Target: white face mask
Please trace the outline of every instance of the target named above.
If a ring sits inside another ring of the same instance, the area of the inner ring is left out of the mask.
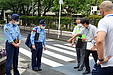
[[[13,22],[15,22],[14,25],[18,25],[20,23],[15,21]]]
[[[82,25],[81,24],[77,24],[78,27],[82,27]]]
[[[44,27],[46,26],[43,27],[42,25],[41,28],[42,29],[46,28]]]

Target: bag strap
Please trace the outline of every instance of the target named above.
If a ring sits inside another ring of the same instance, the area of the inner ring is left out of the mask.
[[[38,29],[36,26],[36,30],[31,30],[37,33],[37,29]]]

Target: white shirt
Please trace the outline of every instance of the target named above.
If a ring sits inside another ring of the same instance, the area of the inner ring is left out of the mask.
[[[78,26],[75,26],[73,31],[72,34],[72,35],[76,35],[77,27]],[[80,28],[80,32],[83,28],[83,27],[82,25]]]
[[[96,26],[90,24],[88,29],[86,28],[82,29],[79,33],[80,34],[85,34],[86,40],[86,42],[92,42],[95,38],[97,30]],[[86,35],[87,33],[87,37]]]
[[[75,26],[73,31],[72,34],[72,35],[76,35],[77,27],[78,26],[80,31],[83,29],[83,26],[81,26],[77,25],[77,26]],[[76,40],[78,40],[77,38]]]
[[[104,58],[106,58],[110,56],[112,56],[108,61],[102,64],[101,63],[101,67],[105,67],[112,66],[113,68],[113,14],[108,14],[110,15],[107,15],[99,21],[98,25],[98,29],[97,32],[101,31],[105,31],[106,33],[106,35],[104,41]]]

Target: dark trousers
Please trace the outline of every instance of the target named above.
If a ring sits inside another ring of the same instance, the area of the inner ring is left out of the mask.
[[[94,59],[94,60],[96,63],[98,58],[97,51],[86,50],[85,52],[85,56],[84,60],[86,68],[86,71],[90,71],[89,60],[89,56],[91,52],[92,54],[92,55]]]
[[[77,60],[79,68],[84,66],[84,59],[86,46],[85,44],[86,44],[85,42],[82,48],[83,49],[77,49],[79,48],[76,49],[77,55]]]
[[[39,43],[35,42],[35,44],[36,50],[32,49],[31,48],[32,56],[32,69],[37,68],[37,67],[40,68],[41,66],[41,60],[43,48],[42,43]]]
[[[98,66],[96,62],[92,71],[92,75],[113,75],[113,67],[109,67],[101,68],[100,63]]]
[[[14,47],[13,45],[8,43],[8,41],[6,41],[6,53],[7,57],[6,62],[6,75],[11,75],[10,69],[11,70],[12,63],[13,61],[13,65],[14,75],[20,75],[19,72],[17,68],[18,68],[18,60],[19,48]]]

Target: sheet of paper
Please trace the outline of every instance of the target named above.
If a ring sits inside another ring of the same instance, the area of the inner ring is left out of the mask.
[[[94,45],[90,42],[87,42],[87,47],[86,48],[87,50],[91,50],[91,49],[93,46]],[[97,50],[96,47],[95,50]]]

